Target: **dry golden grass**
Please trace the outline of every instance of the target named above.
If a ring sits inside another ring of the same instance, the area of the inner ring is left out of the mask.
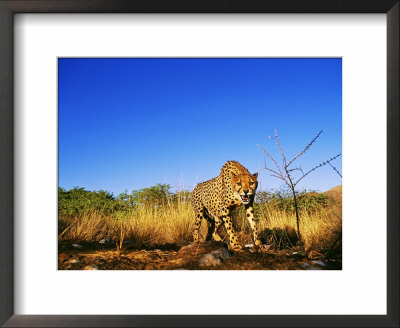
[[[128,212],[118,212],[111,215],[104,215],[95,211],[88,212],[79,217],[68,219],[59,218],[63,222],[62,226],[66,227],[59,233],[59,239],[94,241],[98,241],[102,239],[110,239],[116,241],[127,240],[131,240],[135,242],[139,245],[143,243],[181,243],[190,240],[193,220],[192,208],[187,204],[170,204],[157,208],[144,206]]]
[[[172,243],[180,244],[192,241],[192,232],[194,220],[194,216],[190,203],[179,203],[157,207],[140,207],[128,212],[119,212],[106,216],[99,212],[93,211],[72,219],[66,219],[60,218],[60,225],[59,239],[67,240],[98,241],[105,238],[115,241],[118,249],[124,240],[131,240],[139,247],[144,243],[151,243],[155,244]],[[340,203],[334,203],[311,214],[306,212],[300,213],[301,220],[300,229],[304,243],[306,249],[318,250],[331,247],[341,232],[342,217]],[[260,232],[266,229],[286,231],[290,235],[296,228],[295,214],[264,206],[258,206],[256,210],[256,218]],[[239,209],[234,214],[235,227],[240,240],[243,244],[252,242],[250,229],[244,214],[244,209]],[[200,236],[205,239],[207,223],[203,222]],[[220,234],[224,237],[224,228],[220,227]]]
[[[306,212],[300,213],[300,230],[303,240],[305,248],[308,249],[318,250],[324,248],[330,248],[338,237],[341,232],[342,226],[341,206],[335,206],[327,209],[322,209],[319,211],[311,214]],[[290,214],[276,210],[268,213],[260,213],[259,222],[260,230],[269,229],[282,229],[289,233],[289,234],[296,230],[296,218],[294,213]]]

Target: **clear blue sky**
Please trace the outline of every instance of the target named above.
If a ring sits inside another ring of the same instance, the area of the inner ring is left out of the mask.
[[[77,186],[92,190],[107,190],[117,195],[125,190],[131,191],[159,183],[168,183],[175,187],[183,186],[187,189],[192,189],[195,183],[207,180],[219,174],[220,167],[228,160],[237,160],[252,172],[264,167],[264,155],[256,144],[260,144],[279,159],[279,152],[274,141],[267,139],[277,128],[281,143],[289,158],[295,155],[322,129],[322,134],[318,140],[298,162],[304,171],[342,151],[342,59],[163,59],[158,58],[150,59],[128,58],[123,59],[59,58],[59,186],[67,189]],[[299,184],[300,188],[324,191],[342,183],[337,173],[328,165],[309,175]],[[264,170],[259,174],[262,189],[278,188],[283,183]],[[341,172],[341,157],[332,163]]]

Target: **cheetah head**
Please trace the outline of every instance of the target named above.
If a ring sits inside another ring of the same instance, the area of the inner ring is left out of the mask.
[[[232,172],[232,178],[231,180],[233,189],[240,197],[243,204],[249,204],[251,199],[254,195],[258,184],[257,179],[258,173],[252,174],[244,174],[246,173],[236,175]]]

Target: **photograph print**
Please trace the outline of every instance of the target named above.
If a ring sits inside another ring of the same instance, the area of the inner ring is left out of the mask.
[[[342,58],[58,58],[58,270],[342,270]]]

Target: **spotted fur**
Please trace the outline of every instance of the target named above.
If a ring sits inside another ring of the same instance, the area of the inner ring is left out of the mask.
[[[218,229],[223,222],[229,237],[230,248],[234,250],[239,250],[241,249],[234,231],[231,218],[231,212],[234,208],[244,204],[247,218],[251,227],[253,234],[253,239],[256,246],[262,245],[258,238],[257,226],[255,225],[253,203],[256,189],[258,184],[257,179],[258,173],[250,174],[246,168],[236,161],[228,161],[223,166],[218,177],[212,179],[198,184],[193,191],[192,198],[192,203],[195,213],[195,226],[193,234],[194,241],[197,242],[199,238],[199,229],[203,219],[207,219],[210,223],[206,240],[213,240],[220,241],[221,239],[217,232]]]

